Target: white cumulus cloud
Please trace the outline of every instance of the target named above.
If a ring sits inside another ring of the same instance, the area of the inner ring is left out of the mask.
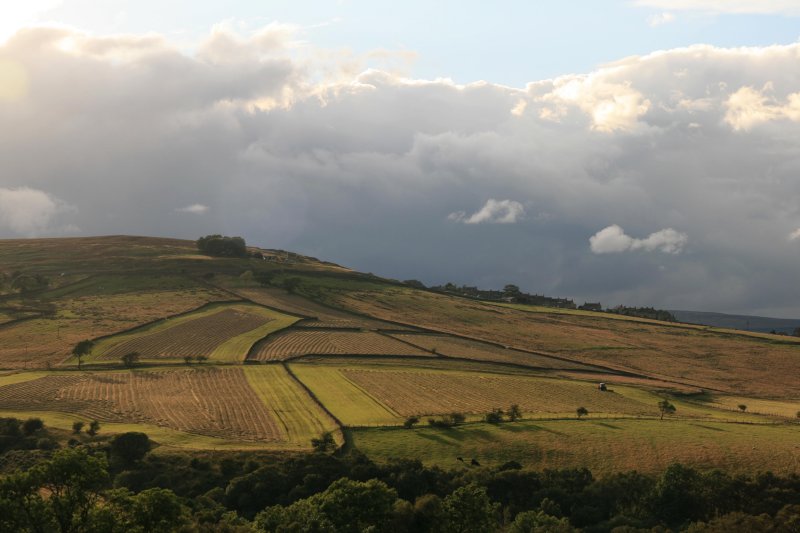
[[[516,223],[524,214],[524,208],[522,204],[513,200],[501,200],[489,199],[481,209],[469,216],[463,211],[454,212],[448,215],[447,219],[468,224],[493,223],[509,224]]]
[[[54,229],[51,225],[57,215],[73,209],[65,203],[43,191],[26,187],[17,188],[0,188],[0,226],[9,229],[16,234],[28,237],[36,236],[49,232]]]
[[[607,227],[599,231],[589,239],[592,252],[597,254],[610,253],[616,253],[639,250],[649,251],[659,251],[672,254],[680,253],[688,240],[688,236],[671,228],[667,228],[651,234],[642,240],[628,236],[621,227],[615,224]]]
[[[206,213],[209,209],[209,207],[202,204],[196,203],[191,205],[175,209],[177,212],[184,213],[198,214],[202,214]]]
[[[788,238],[790,241],[794,241],[800,239],[800,227],[789,234]]]

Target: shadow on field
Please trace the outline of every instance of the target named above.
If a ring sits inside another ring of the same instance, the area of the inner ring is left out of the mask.
[[[611,429],[618,430],[622,430],[623,428],[604,422],[593,422],[594,425],[605,427]]]
[[[713,431],[720,432],[726,432],[727,430],[722,428],[716,427],[707,426],[700,424],[693,423],[689,425]]]

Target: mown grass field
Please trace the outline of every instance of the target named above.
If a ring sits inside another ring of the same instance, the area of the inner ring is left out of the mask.
[[[739,424],[708,421],[634,419],[591,419],[584,420],[524,421],[494,425],[483,423],[466,424],[449,429],[422,427],[409,430],[398,428],[373,428],[348,430],[354,446],[375,459],[403,458],[418,459],[427,464],[450,468],[468,467],[457,461],[457,457],[465,458],[468,464],[473,457],[484,466],[496,466],[513,460],[530,469],[588,467],[595,475],[634,470],[657,473],[676,461],[694,465],[699,468],[720,468],[732,473],[747,473],[766,471],[787,474],[800,470],[800,426],[780,424]]]
[[[260,306],[243,302],[239,303],[221,303],[208,305],[196,311],[145,326],[126,333],[102,339],[96,345],[91,356],[85,359],[90,362],[117,361],[126,353],[137,352],[143,362],[179,362],[185,357],[205,356],[213,362],[242,362],[250,349],[260,338],[289,326],[296,321],[297,317],[282,314]],[[71,364],[77,363],[73,357]]]
[[[104,424],[128,426],[156,427],[171,434],[170,441],[180,435],[184,446],[192,445],[191,436],[197,437],[195,448],[222,441],[243,442],[268,448],[305,450],[309,448],[311,439],[326,431],[339,432],[336,423],[280,365],[249,367],[204,365],[192,368],[163,368],[151,370],[87,372],[29,372],[0,376],[0,411],[4,412],[56,418],[60,427],[77,420],[97,420]]]

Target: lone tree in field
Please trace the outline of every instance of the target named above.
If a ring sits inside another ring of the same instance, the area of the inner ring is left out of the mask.
[[[665,399],[657,403],[661,414],[660,420],[663,420],[664,414],[673,414],[676,410],[675,406],[669,402],[669,400]]]
[[[73,434],[80,434],[84,427],[84,422],[80,421],[74,421],[72,425]]]
[[[133,368],[139,361],[141,355],[137,352],[131,352],[127,353],[120,358],[124,366],[128,368]]]
[[[325,453],[336,448],[336,443],[332,433],[333,432],[327,431],[318,438],[311,438],[312,449],[313,448],[315,452]]]
[[[93,420],[89,425],[88,429],[85,431],[91,436],[96,436],[99,431],[100,427],[100,423],[97,420]]]
[[[494,424],[498,424],[502,422],[503,418],[503,412],[500,408],[495,408],[484,416],[484,420],[488,423]]]
[[[78,368],[81,369],[82,365],[82,360],[83,356],[89,355],[93,349],[94,345],[93,341],[87,339],[79,342],[76,344],[72,351],[72,355],[76,357],[78,361]]]
[[[739,404],[738,407],[741,412],[745,412],[747,410],[747,406],[744,404]]]
[[[421,420],[416,416],[409,416],[405,421],[403,425],[404,429],[410,429]]]
[[[204,355],[197,355],[196,358],[195,358],[198,363],[202,363],[201,364],[207,360],[208,360],[208,356]]]
[[[192,360],[192,356],[190,355],[185,355],[184,354],[183,359],[186,365],[191,365]]]
[[[522,418],[522,413],[520,408],[518,404],[514,404],[509,407],[507,414],[508,417],[511,422],[514,422],[521,418]]]
[[[590,413],[588,411],[585,407],[581,406],[576,409],[576,413],[579,420],[582,416],[586,416]]]

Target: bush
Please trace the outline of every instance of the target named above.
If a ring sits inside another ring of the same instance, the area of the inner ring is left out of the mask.
[[[84,422],[80,421],[77,421],[73,422],[72,427],[73,434],[80,434],[84,427]]]
[[[420,419],[416,416],[411,416],[406,419],[403,425],[404,429],[411,429],[414,425],[418,423]]]
[[[484,420],[488,423],[495,424],[500,424],[503,420],[503,410],[495,408],[484,416]]]
[[[42,420],[38,418],[29,418],[22,423],[22,431],[25,436],[30,436],[44,428],[44,424]]]
[[[151,445],[149,438],[145,433],[139,432],[128,432],[117,435],[111,440],[110,447],[110,455],[113,459],[117,459],[125,465],[133,464],[142,459],[150,451]]]
[[[58,448],[58,443],[50,437],[44,437],[37,440],[36,444],[36,448],[42,450],[53,450]]]

